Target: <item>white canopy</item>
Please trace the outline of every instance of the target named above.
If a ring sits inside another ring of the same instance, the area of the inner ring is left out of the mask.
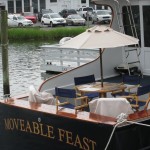
[[[131,36],[129,36],[125,34],[118,32],[107,26],[102,26],[98,25],[91,28],[86,30],[86,31],[75,37],[70,40],[67,41],[59,47],[67,48],[84,49],[106,48],[112,48],[124,46],[138,44],[139,40],[138,39]]]

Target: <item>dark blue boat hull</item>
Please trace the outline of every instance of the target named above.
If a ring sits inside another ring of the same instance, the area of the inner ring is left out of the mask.
[[[66,117],[61,116],[53,114],[46,113],[34,110],[27,109],[9,105],[1,103],[0,106],[0,150],[80,150],[78,149],[85,150],[104,150],[109,138],[113,128],[113,126],[104,124],[97,123]],[[137,150],[146,147],[150,146],[150,128],[146,127],[139,126],[133,125],[121,127],[116,130],[108,148],[108,150]],[[150,120],[146,122],[150,125]]]

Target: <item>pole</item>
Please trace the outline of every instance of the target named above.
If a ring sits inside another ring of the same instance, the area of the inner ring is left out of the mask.
[[[87,26],[89,29],[89,11],[87,11],[86,16],[87,22]]]
[[[100,47],[99,51],[100,57],[100,68],[101,80],[101,87],[103,87],[103,69],[102,56],[102,49]]]
[[[1,38],[2,54],[2,61],[3,77],[3,91],[4,95],[9,95],[10,93],[9,78],[9,74],[8,59],[8,30],[7,15],[7,11],[5,10],[1,10]]]

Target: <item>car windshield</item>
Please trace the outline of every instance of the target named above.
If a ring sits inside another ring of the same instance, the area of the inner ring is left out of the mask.
[[[93,9],[89,7],[85,7],[87,8],[83,8],[83,11],[93,11]]]
[[[27,12],[23,14],[25,15],[23,16],[36,16],[34,14],[29,12],[28,14]]]
[[[97,11],[97,15],[108,15],[110,13],[107,11]]]
[[[74,19],[81,19],[83,18],[79,15],[71,15],[71,18]]]
[[[26,18],[23,16],[18,16],[18,18],[17,16],[18,20],[24,20]]]
[[[43,15],[44,14],[51,13],[54,11],[47,9],[49,10],[42,10]]]
[[[50,14],[51,18],[63,18],[58,14],[51,14],[51,16]]]
[[[68,10],[68,13],[75,14],[76,14],[76,11],[72,9],[73,10]]]

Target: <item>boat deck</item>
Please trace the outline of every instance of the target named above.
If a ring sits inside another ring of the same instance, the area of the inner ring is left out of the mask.
[[[107,78],[109,79],[104,79],[105,82],[120,83],[122,82],[122,76],[115,76],[117,77]],[[144,75],[141,80],[141,85],[145,85],[150,84],[150,76],[146,76]]]
[[[76,116],[74,110],[68,109],[67,108],[60,110],[58,114],[56,114],[56,107],[51,105],[41,104],[33,103],[29,103],[27,100],[28,95],[27,94],[25,95],[21,95],[14,98],[10,100],[1,100],[0,103],[6,104],[7,105],[11,105],[17,107],[19,107],[36,111],[40,111],[46,113],[55,114],[53,115],[58,115],[62,116],[62,115],[70,118],[81,119],[81,120],[93,122],[98,123],[102,123],[106,124],[115,125],[117,120],[114,118],[98,115],[89,112],[83,111],[79,111],[77,115]],[[142,111],[132,114],[128,116],[128,120],[137,120],[141,119],[148,118],[150,117],[150,110],[146,111]],[[106,82],[120,83],[122,81],[122,77],[120,76],[116,76],[118,77],[108,78],[110,79],[105,79],[105,83]],[[142,79],[141,84],[143,85],[150,84],[150,76],[144,76]]]
[[[36,111],[44,113],[66,117],[79,120],[91,122],[95,123],[99,123],[111,125],[115,125],[117,123],[117,119],[116,118],[99,115],[84,111],[78,111],[77,115],[73,109],[64,108],[60,109],[58,113],[56,113],[56,107],[53,105],[41,104],[33,102],[32,103],[28,101],[22,99],[14,98],[10,98],[12,99],[5,100],[1,100],[0,103],[6,105],[8,105],[21,108],[28,109],[34,111]],[[150,118],[150,110],[143,110],[129,115],[127,120],[137,121],[146,120],[149,118]]]

